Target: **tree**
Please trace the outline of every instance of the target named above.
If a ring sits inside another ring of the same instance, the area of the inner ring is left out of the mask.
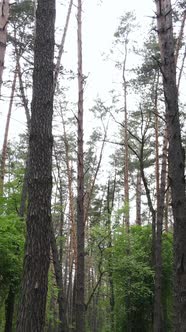
[[[185,152],[182,144],[178,102],[178,92],[176,84],[176,65],[174,51],[174,42],[172,16],[171,0],[156,0],[157,16],[157,26],[161,59],[161,70],[163,78],[164,95],[166,108],[166,118],[168,130],[169,149],[168,151],[169,173],[169,182],[171,187],[172,205],[174,221],[174,331],[180,332],[186,330],[186,317],[185,313],[186,309],[186,245],[185,239],[186,235],[186,205],[185,182],[185,177],[184,173],[185,169]]]
[[[33,5],[32,1],[27,0],[20,3],[16,3],[12,4],[11,9],[11,16],[9,22],[9,28],[8,39],[11,43],[15,49],[15,51],[13,55],[13,59],[15,62],[14,74],[12,82],[10,98],[9,106],[8,110],[3,143],[1,162],[0,187],[0,192],[3,193],[3,188],[6,171],[6,162],[8,142],[9,129],[11,116],[14,104],[14,100],[16,91],[16,87],[17,77],[19,77],[20,85],[20,90],[23,101],[25,107],[25,111],[28,125],[30,121],[30,116],[28,108],[28,102],[25,97],[23,85],[20,62],[23,55],[25,56],[27,52],[32,51],[32,46],[33,36],[30,30],[26,33],[24,31],[30,28],[32,31],[33,13]]]
[[[52,175],[51,176],[52,160],[52,125],[53,103],[53,69],[54,47],[55,0],[39,0],[36,13],[36,31],[34,57],[33,87],[31,124],[29,142],[29,154],[28,187],[28,202],[27,223],[26,246],[24,261],[24,268],[21,299],[17,325],[17,332],[24,331],[43,331],[45,320],[45,313],[50,255],[51,205]]]
[[[1,94],[2,76],[3,75],[4,65],[5,53],[6,49],[7,37],[7,27],[9,15],[9,0],[1,0],[0,7],[0,96]]]
[[[78,38],[78,115],[77,119],[78,127],[78,166],[77,177],[78,175],[77,184],[77,281],[76,290],[77,290],[76,297],[76,331],[79,332],[79,331],[84,332],[85,330],[85,306],[84,301],[85,279],[84,263],[85,255],[84,249],[85,243],[85,236],[84,229],[85,231],[84,219],[84,164],[83,141],[83,100],[84,80],[82,68],[82,1],[78,0],[78,4],[77,21],[78,26],[77,30]]]
[[[120,24],[114,35],[115,37],[115,42],[116,46],[122,46],[123,49],[121,50],[122,56],[122,60],[116,65],[122,68],[122,78],[123,100],[123,109],[124,117],[123,124],[124,122],[123,131],[124,155],[124,203],[127,207],[125,215],[125,224],[129,230],[130,219],[129,196],[129,152],[128,141],[129,137],[128,130],[128,109],[127,100],[128,86],[129,84],[127,80],[127,62],[128,52],[129,36],[134,27],[134,22],[135,18],[133,12],[128,12],[123,16],[121,18]]]

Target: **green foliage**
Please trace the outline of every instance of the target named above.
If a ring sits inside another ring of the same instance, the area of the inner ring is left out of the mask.
[[[113,276],[115,288],[115,301],[116,299],[115,310],[117,331],[123,331],[129,323],[134,327],[140,326],[143,331],[147,331],[151,320],[151,316],[153,296],[153,281],[154,273],[150,263],[151,259],[151,229],[148,227],[143,227],[133,226],[130,230],[130,234],[126,234],[125,230],[119,229],[115,232],[113,251]]]
[[[4,187],[3,196],[0,197],[0,323],[0,331],[4,329],[5,302],[7,298],[10,287],[15,296],[15,307],[17,304],[17,297],[21,279],[23,261],[24,245],[24,221],[18,218],[24,172],[24,150],[21,145],[17,146],[17,144],[11,144],[8,148],[8,159],[6,173],[6,181]]]
[[[114,216],[115,218],[115,222],[117,225],[122,216],[124,216],[128,214],[129,212],[129,202],[124,202],[124,205],[116,211]]]
[[[27,51],[29,52],[29,56],[33,52],[34,38],[33,30],[34,26],[34,5],[33,1],[29,0],[24,0],[26,1],[21,1],[20,3],[16,3],[12,4],[11,8],[10,21],[10,25],[13,29],[13,33],[11,30],[8,36],[8,40],[14,45],[12,46],[16,46],[17,50],[20,55]]]
[[[154,297],[154,273],[151,262],[152,252],[151,253],[152,246],[151,227],[149,226],[142,227],[138,226],[132,226],[128,235],[123,228],[118,228],[115,232],[112,249],[107,249],[112,251],[112,256],[110,256],[112,260],[112,274],[114,283],[115,297],[115,314],[116,328],[117,332],[121,332],[126,330],[127,326],[131,326],[132,331],[136,331],[139,326],[141,331],[150,331],[152,327],[153,299]],[[163,236],[163,296],[164,310],[166,318],[165,325],[171,327],[171,320],[172,300],[171,296],[172,282],[172,237],[169,233]]]
[[[49,329],[52,329],[53,332],[56,329],[60,322],[58,318],[58,304],[57,306],[58,300],[58,292],[59,290],[56,284],[55,277],[55,275],[53,271],[53,267],[51,264],[48,277],[48,290],[47,297],[46,316],[46,323],[45,321],[46,328],[49,332]]]
[[[0,282],[1,280],[0,287],[0,292],[11,285],[15,288],[19,286],[22,268],[22,262],[24,246],[23,223],[16,215],[10,215],[5,217],[0,215]]]
[[[5,216],[19,214],[19,210],[21,197],[22,188],[24,176],[24,169],[25,167],[24,162],[26,153],[25,152],[25,146],[22,146],[22,142],[21,139],[19,143],[12,143],[8,147],[8,157],[6,173],[6,181],[4,185],[3,196],[0,197],[0,215]]]
[[[120,24],[117,30],[114,35],[116,44],[119,43],[129,42],[128,41],[128,36],[130,32],[134,29],[136,24],[135,25],[135,20],[136,20],[135,16],[133,12],[126,12],[124,16],[122,16],[120,20]]]

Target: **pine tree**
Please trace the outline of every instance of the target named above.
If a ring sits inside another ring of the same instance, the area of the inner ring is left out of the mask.
[[[54,47],[55,0],[39,0],[36,15],[36,33],[34,55],[33,89],[32,104],[32,112],[29,145],[28,194],[27,231],[23,279],[21,300],[17,324],[17,332],[44,331],[46,301],[48,282],[48,273],[50,258],[50,240],[51,216],[52,164],[52,125],[53,103],[53,69]]]

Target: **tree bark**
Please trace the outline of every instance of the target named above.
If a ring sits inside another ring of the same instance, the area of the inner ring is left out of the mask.
[[[33,90],[31,124],[29,142],[29,149],[28,192],[27,228],[26,239],[26,249],[24,263],[22,289],[21,299],[17,324],[17,332],[42,332],[44,329],[46,302],[48,282],[48,273],[50,258],[50,241],[51,219],[51,202],[52,180],[52,144],[53,140],[52,135],[53,97],[53,70],[54,48],[55,3],[55,0],[38,0],[38,4],[36,14],[36,33],[34,55]]]
[[[174,222],[174,323],[174,331],[179,332],[186,331],[186,248],[186,212],[185,177],[184,171],[185,169],[185,152],[182,143],[179,117],[178,94],[176,83],[176,67],[174,51],[174,43],[172,17],[172,9],[170,0],[156,0],[157,14],[157,21],[159,42],[161,57],[161,66],[163,77],[164,94],[166,109],[166,117],[168,129],[169,149],[168,153],[169,171],[169,178],[171,189],[172,203]]]
[[[84,166],[83,143],[83,82],[82,59],[82,1],[78,0],[78,6],[77,19],[78,27],[77,31],[78,37],[78,165],[77,194],[77,274],[76,297],[76,332],[85,332],[85,310],[84,297],[85,279],[84,272],[85,260],[84,258],[85,254],[84,250],[85,242],[85,237],[84,214]]]

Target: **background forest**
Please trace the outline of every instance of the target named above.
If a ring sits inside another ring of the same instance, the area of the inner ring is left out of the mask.
[[[171,4],[170,0],[151,1],[152,15],[141,21],[137,12],[125,10],[125,3],[111,35],[109,48],[91,63],[98,63],[98,75],[105,76],[105,86],[101,83],[103,78],[94,77],[94,65],[91,72],[84,70],[92,55],[84,40],[92,38],[94,27],[89,32],[84,30],[84,17],[86,21],[86,2],[69,0],[57,1],[55,30],[55,0],[21,0],[12,2],[0,0],[0,79],[1,131],[0,206],[0,332],[60,332],[120,332],[127,331],[182,332],[186,330],[186,237],[185,177],[185,115],[186,95],[185,91],[186,75],[186,4],[184,0],[178,0]],[[105,5],[106,0],[96,1],[97,10]],[[91,92],[93,84],[98,86]]]

